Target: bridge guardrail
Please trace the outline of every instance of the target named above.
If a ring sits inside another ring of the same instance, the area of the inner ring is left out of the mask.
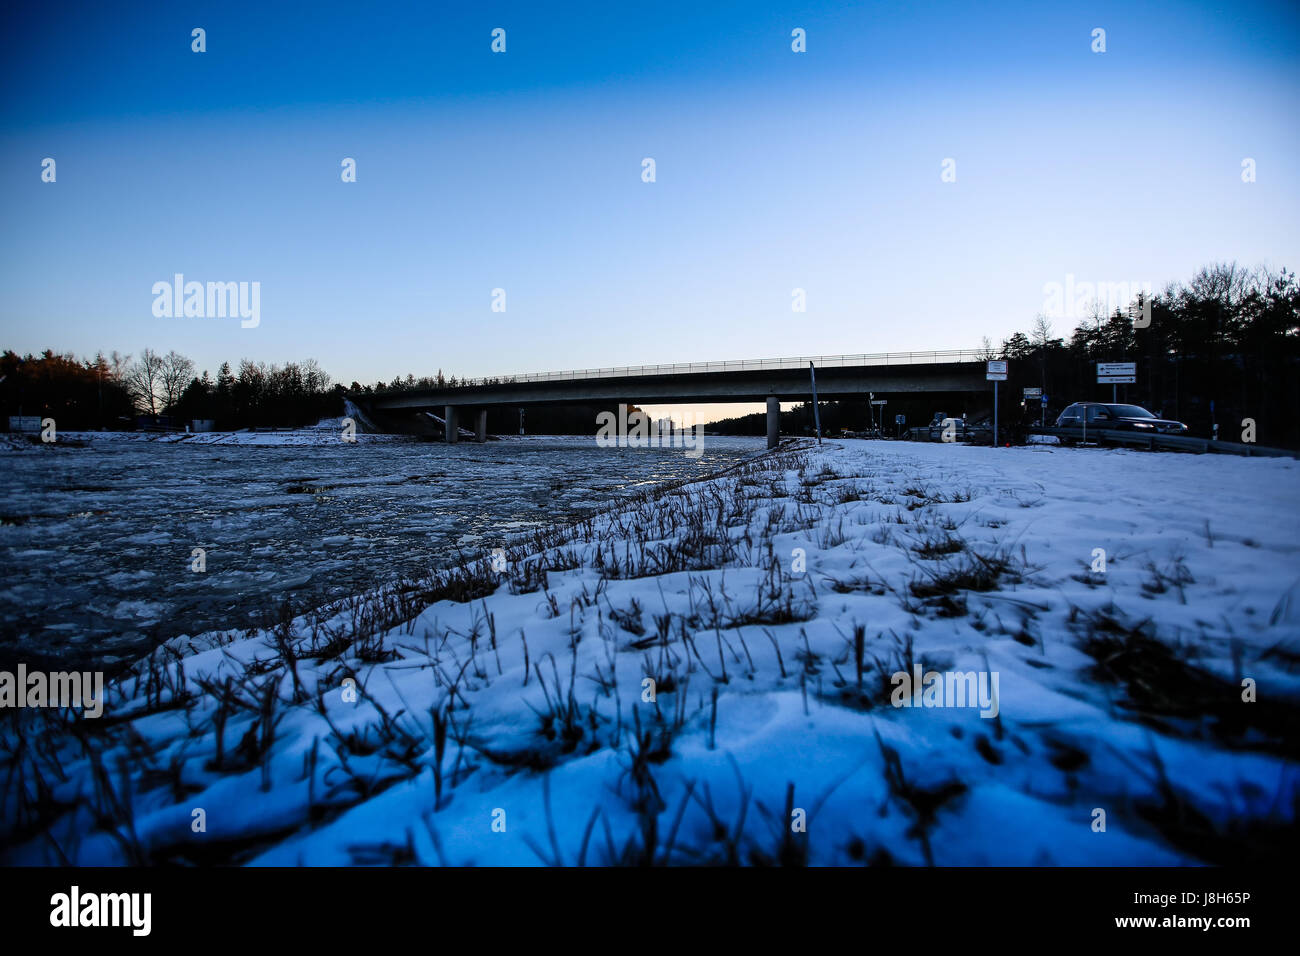
[[[818,367],[850,367],[867,365],[922,364],[983,361],[986,353],[978,350],[949,350],[941,351],[805,356],[768,359],[732,360],[692,363],[680,363],[573,370],[545,373],[529,373],[507,377],[503,380],[527,382],[590,378],[624,377],[637,375],[727,371],[804,368],[811,362]]]
[[[810,361],[820,368],[853,367],[857,366],[935,364],[985,361],[989,353],[982,350],[933,350],[910,352],[807,356],[766,359],[735,360],[581,369],[563,371],[492,376],[457,380],[454,385],[444,383],[437,388],[457,388],[490,385],[670,374],[704,373],[708,372],[806,368]]]
[[[1172,450],[1205,453],[1235,454],[1245,456],[1300,458],[1300,451],[1195,437],[1149,434],[1134,431],[1090,428],[1086,430],[1090,439],[1105,442],[1128,445],[1153,450]],[[1078,440],[1082,439],[1083,431],[1082,427],[1035,427],[1027,430],[1027,434],[1038,434]]]

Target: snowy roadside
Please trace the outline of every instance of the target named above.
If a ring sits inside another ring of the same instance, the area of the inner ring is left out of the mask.
[[[563,864],[741,862],[1144,865],[1286,858],[1295,844],[1300,740],[1300,462],[1087,449],[996,448],[847,441],[767,455],[713,479],[658,491],[567,528],[551,528],[509,548],[496,568],[490,558],[263,632],[175,639],[113,685],[100,720],[51,711],[9,711],[0,732],[2,862],[153,862]],[[997,689],[995,705],[900,706],[897,674],[966,674]],[[1242,680],[1253,681],[1258,700],[1244,703]]]

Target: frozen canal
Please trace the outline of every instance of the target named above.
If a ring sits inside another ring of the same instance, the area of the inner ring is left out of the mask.
[[[590,439],[533,439],[457,445],[422,443],[275,447],[174,445],[129,441],[96,441],[83,448],[56,446],[2,454],[6,478],[0,493],[0,669],[22,661],[111,666],[146,650],[157,640],[216,629],[243,627],[288,595],[297,607],[361,591],[374,583],[423,572],[454,560],[457,549],[494,548],[503,538],[607,504],[613,497],[653,483],[705,474],[763,450],[763,439],[708,438],[698,459],[679,449],[601,449]],[[194,548],[206,551],[206,572],[190,570]]]

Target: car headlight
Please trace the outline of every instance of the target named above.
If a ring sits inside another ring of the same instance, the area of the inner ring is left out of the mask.
[[[1136,422],[1132,424],[1136,428],[1144,429],[1148,429],[1155,428],[1155,426],[1151,424],[1147,423]]]

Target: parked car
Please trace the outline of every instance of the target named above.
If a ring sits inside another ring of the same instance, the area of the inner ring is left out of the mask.
[[[942,412],[936,412],[928,425],[911,427],[905,432],[903,437],[915,441],[925,441],[942,442],[946,440],[961,443],[983,443],[991,440],[991,426],[986,422],[969,422],[963,417],[951,417]]]
[[[964,441],[966,434],[966,424],[963,418],[952,418],[941,412],[936,412],[928,425],[914,427],[908,430],[907,436],[913,440],[942,441],[943,430],[948,429],[954,441]]]
[[[1071,404],[1061,413],[1056,422],[1058,428],[1075,427],[1082,428],[1085,424],[1089,428],[1143,432],[1152,434],[1187,435],[1188,427],[1181,422],[1160,418],[1141,406],[1127,404],[1085,403]]]

